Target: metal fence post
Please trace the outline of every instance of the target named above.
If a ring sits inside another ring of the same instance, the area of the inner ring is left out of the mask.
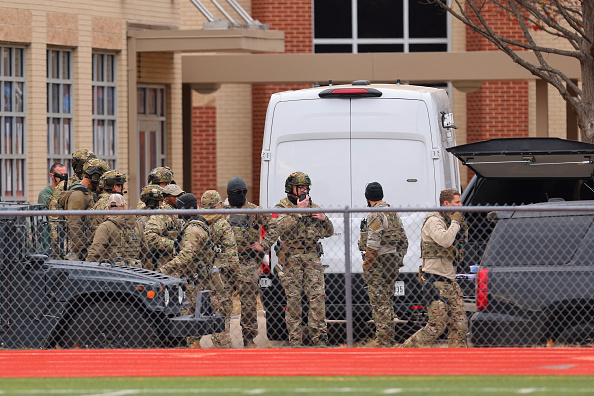
[[[347,347],[354,347],[353,336],[353,318],[352,295],[351,261],[350,247],[350,216],[349,207],[347,206],[344,213],[344,230],[345,252],[345,296],[346,318],[346,325]]]

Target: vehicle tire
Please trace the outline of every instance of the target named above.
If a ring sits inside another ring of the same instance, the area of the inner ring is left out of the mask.
[[[73,316],[66,329],[61,346],[67,348],[145,348],[158,347],[158,337],[153,327],[147,318],[130,305],[117,301],[115,302],[102,302],[87,306]]]
[[[579,324],[572,327],[566,329],[557,337],[556,344],[579,345],[583,345],[594,344],[594,323],[588,323],[584,324]]]

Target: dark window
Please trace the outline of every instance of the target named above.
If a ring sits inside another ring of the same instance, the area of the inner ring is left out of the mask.
[[[352,38],[352,13],[351,0],[319,0],[314,2],[314,30],[315,38]]]
[[[483,264],[488,267],[498,267],[549,266],[564,265],[570,262],[593,220],[592,216],[573,216],[506,219],[499,220],[492,234],[483,259]]]
[[[382,52],[403,52],[405,47],[401,44],[359,44],[358,49],[359,53]]]
[[[446,11],[436,4],[428,4],[428,0],[409,0],[409,36],[412,38],[447,38],[447,32]]]
[[[357,18],[359,38],[403,38],[403,6],[401,0],[357,0],[358,13]]]
[[[315,53],[352,53],[352,45],[348,44],[342,45],[344,44],[319,44],[315,45]]]
[[[434,43],[436,44],[409,44],[409,52],[446,52],[447,50],[447,44],[440,44]]]

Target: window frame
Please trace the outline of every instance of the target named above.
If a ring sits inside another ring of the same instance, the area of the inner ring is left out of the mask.
[[[357,0],[351,0],[351,38],[316,38],[315,29],[315,5],[312,9],[312,16],[313,20],[312,27],[313,52],[316,53],[316,45],[350,45],[354,54],[359,53],[359,45],[402,45],[404,54],[410,52],[410,45],[427,44],[446,44],[447,48],[445,52],[450,52],[452,49],[452,22],[451,15],[444,11],[446,18],[446,38],[413,38],[409,37],[410,25],[410,14],[408,1],[416,1],[414,0],[403,0],[403,38],[358,38],[358,7]],[[388,53],[393,51],[384,51]]]
[[[47,149],[48,169],[54,163],[58,162],[64,164],[67,170],[72,168],[72,153],[75,146],[74,141],[74,130],[75,126],[74,113],[74,75],[73,71],[74,61],[74,50],[67,48],[52,47],[46,49],[46,71],[47,103],[46,107],[47,113]],[[56,121],[59,126],[59,131],[60,137],[59,141],[58,152],[54,152],[51,148],[53,143],[53,137],[55,132],[54,128]],[[69,85],[69,112],[64,112],[64,87]],[[56,85],[58,88],[58,94],[59,98],[58,107],[58,112],[54,111],[52,97]],[[57,77],[51,76],[54,72],[53,58],[52,55],[54,52],[58,53],[58,68]],[[64,55],[69,53],[68,60],[68,78],[64,78]],[[69,126],[68,147],[66,147],[64,131],[65,121],[68,120]]]
[[[93,150],[96,155],[107,162],[111,169],[117,169],[118,165],[118,124],[117,119],[118,115],[117,86],[118,82],[117,67],[118,58],[116,53],[96,51],[92,53],[92,128]],[[107,129],[111,124],[114,130],[110,134],[112,139],[113,153],[109,153],[107,136],[108,138]],[[108,110],[109,98],[108,91],[111,89],[113,93],[112,101],[113,113],[109,114]],[[103,138],[98,134],[101,122],[104,125]],[[112,67],[111,74],[112,78],[110,82],[107,77],[108,73],[107,67]],[[102,89],[104,97],[100,100],[98,93]],[[102,105],[103,113],[98,112]],[[99,78],[99,72],[104,75]],[[102,63],[101,68],[98,68],[100,62]]]
[[[11,86],[10,103],[10,108],[6,110],[6,97],[2,94],[0,109],[0,197],[1,201],[23,202],[27,200],[27,161],[27,119],[26,115],[27,109],[27,72],[26,63],[27,51],[25,46],[13,45],[0,45],[0,52],[2,56],[0,62],[0,82],[3,94],[7,86]],[[19,83],[22,88],[21,93],[21,109],[17,108],[16,89]],[[10,73],[6,75],[6,67],[5,56],[7,49],[10,53]],[[10,119],[10,131],[8,134],[6,128],[8,119]],[[20,53],[20,65],[17,62],[16,50]],[[10,148],[6,149],[8,139],[10,142]],[[17,66],[20,67],[20,77],[17,72]],[[7,186],[8,179],[10,179],[10,190]],[[16,127],[21,124],[21,131]],[[8,171],[10,168],[10,177]]]

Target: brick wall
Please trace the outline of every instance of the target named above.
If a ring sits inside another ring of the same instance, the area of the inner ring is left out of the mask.
[[[312,0],[288,0],[280,2],[269,0],[252,0],[252,16],[261,22],[270,25],[270,30],[280,30],[285,32],[285,53],[313,53],[313,25]],[[252,151],[254,192],[252,198],[254,203],[259,201],[260,158],[267,105],[272,93],[290,90],[296,90],[311,87],[311,84],[253,84],[252,89],[252,103],[253,108],[252,129],[253,147]]]
[[[285,32],[285,53],[312,53],[312,47],[313,22],[312,13],[312,0],[285,0],[281,1],[271,0],[252,0],[252,17],[257,20],[265,24],[269,24],[271,30],[280,30]]]
[[[492,82],[484,82],[479,90],[467,94],[467,142],[471,142],[504,137],[525,137],[529,135],[529,87],[528,82],[494,81]],[[517,22],[499,13],[497,9],[490,3],[486,3],[481,14],[497,33],[521,42],[525,41],[524,37]],[[499,50],[494,44],[473,31],[467,28],[466,33],[466,51],[495,51]],[[472,178],[474,172],[468,171],[468,181]]]
[[[216,142],[216,107],[212,106],[193,107],[192,134],[192,193],[199,197],[206,190],[216,188],[216,158],[217,160],[216,151],[217,147]]]

